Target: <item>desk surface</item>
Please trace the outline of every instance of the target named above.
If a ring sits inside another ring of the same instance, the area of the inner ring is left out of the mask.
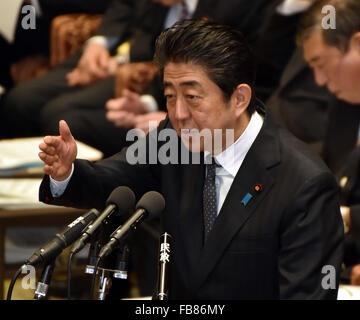
[[[79,209],[63,207],[53,206],[45,207],[30,209],[0,209],[0,224],[3,226],[8,226],[12,225],[20,226],[35,225],[37,226],[53,224],[58,225],[62,223],[64,226],[73,218],[75,218],[82,214],[85,211],[83,209]]]

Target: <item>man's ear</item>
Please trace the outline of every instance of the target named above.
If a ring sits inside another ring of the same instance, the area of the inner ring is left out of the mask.
[[[360,31],[355,33],[351,36],[350,41],[350,49],[354,49],[355,50],[360,54]]]
[[[247,84],[243,83],[244,84],[239,84],[234,91],[232,97],[232,101],[234,105],[235,109],[235,116],[237,117],[244,113],[249,105],[251,100],[252,95],[252,91],[251,87]]]

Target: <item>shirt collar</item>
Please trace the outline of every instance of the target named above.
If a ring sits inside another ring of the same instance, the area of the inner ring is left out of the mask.
[[[220,153],[214,156],[216,162],[230,174],[235,177],[244,160],[245,157],[256,138],[262,127],[263,123],[263,118],[255,111],[251,117],[248,125],[240,137],[230,146],[226,149]],[[207,158],[212,155],[206,150],[204,153],[204,157]]]

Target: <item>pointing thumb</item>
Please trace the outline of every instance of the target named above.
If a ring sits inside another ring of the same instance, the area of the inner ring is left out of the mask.
[[[61,138],[66,142],[68,142],[73,139],[70,129],[67,124],[66,121],[62,120],[60,120],[59,125],[59,130]]]

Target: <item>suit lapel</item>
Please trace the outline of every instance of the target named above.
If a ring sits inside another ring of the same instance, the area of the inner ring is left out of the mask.
[[[196,290],[201,286],[220,259],[233,238],[244,225],[270,190],[276,179],[276,170],[272,169],[280,162],[280,150],[278,141],[275,137],[276,129],[272,129],[274,125],[265,119],[263,127],[247,155],[233,182],[219,215],[215,222],[206,244],[203,249],[195,269],[193,281]],[[256,192],[254,186],[259,183],[263,188],[261,192]],[[245,201],[247,194],[251,194],[251,200]]]

